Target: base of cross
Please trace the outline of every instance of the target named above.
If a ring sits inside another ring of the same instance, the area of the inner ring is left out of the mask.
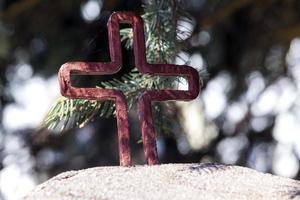
[[[164,199],[168,200],[197,199],[300,199],[300,182],[290,179],[262,173],[248,168],[236,166],[230,166],[218,164],[166,164],[164,165],[121,167],[99,167],[75,171],[66,172],[59,175],[36,187],[25,199],[104,199],[111,200],[126,199],[131,200]]]

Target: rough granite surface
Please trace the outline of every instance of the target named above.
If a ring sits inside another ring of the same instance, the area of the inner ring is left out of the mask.
[[[178,200],[223,199],[300,199],[300,182],[290,179],[271,175],[258,172],[254,170],[242,167],[217,164],[164,164],[166,165],[122,167],[99,167],[86,169],[78,171],[71,171],[63,173],[53,178],[38,186],[29,194],[24,198],[28,200],[37,199],[59,199],[63,200],[78,199],[113,200]]]

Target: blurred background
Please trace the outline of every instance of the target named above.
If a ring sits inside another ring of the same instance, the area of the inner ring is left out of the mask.
[[[178,22],[178,29],[192,29],[191,35],[184,35],[187,44],[176,60],[176,64],[183,64],[182,58],[189,61],[189,65],[207,72],[199,98],[189,103],[177,102],[171,116],[176,119],[178,123],[166,124],[169,134],[160,134],[157,140],[160,163],[215,162],[245,166],[261,171],[300,180],[299,160],[300,153],[300,0],[211,0],[186,0],[186,9],[193,19],[190,23],[183,20]],[[47,112],[60,95],[57,75],[60,65],[71,60],[101,60],[109,58],[106,23],[112,11],[127,10],[143,13],[142,3],[137,0],[67,0],[0,0],[0,163],[0,199],[15,199],[25,194],[38,184],[64,171],[99,166],[118,165],[117,132],[115,119],[97,117],[83,128],[77,128],[61,133],[47,130],[42,123]],[[137,117],[131,111],[130,118],[132,145],[132,156],[136,164],[144,164],[143,151],[139,133]]]

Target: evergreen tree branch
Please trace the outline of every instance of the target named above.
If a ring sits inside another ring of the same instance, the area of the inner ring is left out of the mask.
[[[173,63],[177,54],[183,49],[182,41],[177,40],[177,22],[179,18],[184,18],[189,19],[189,17],[184,11],[180,0],[149,0],[144,6],[145,14],[143,15],[145,32],[146,48],[147,50],[146,55],[148,63]],[[96,101],[77,99],[69,99],[61,97],[49,111],[44,121],[45,125],[50,129],[58,131],[61,131],[76,127],[82,127],[96,115],[108,117],[115,113],[114,104],[110,101]],[[136,104],[139,93],[144,90],[152,89],[175,88],[179,80],[177,78],[169,77],[159,77],[140,74],[136,68],[135,68],[127,74],[125,74],[119,79],[114,79],[100,83],[99,87],[103,88],[118,89],[124,92],[127,99],[129,109]],[[132,29],[128,28],[120,30],[121,38],[125,45],[128,49],[132,48],[132,38],[133,36]],[[162,116],[162,113],[160,113],[162,109],[159,104],[154,104],[154,115]],[[162,121],[156,119],[156,127],[161,127]]]

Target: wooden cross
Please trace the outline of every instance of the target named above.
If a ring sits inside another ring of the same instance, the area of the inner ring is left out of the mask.
[[[167,89],[161,90],[149,90],[144,92],[139,96],[138,103],[139,116],[143,142],[145,159],[149,165],[158,164],[158,158],[156,144],[156,135],[153,123],[151,108],[151,103],[154,101],[181,100],[190,100],[196,98],[199,92],[199,76],[197,71],[191,67],[184,65],[182,66],[170,64],[148,64],[146,58],[146,53],[144,36],[143,21],[141,17],[131,12],[116,12],[111,15],[107,25],[108,29],[111,62],[68,62],[61,67],[59,71],[59,77],[61,94],[67,98],[98,100],[114,100],[116,105],[116,113],[118,132],[119,156],[121,166],[131,166],[131,160],[129,138],[129,131],[127,105],[125,97],[122,91],[113,89],[95,88],[80,88],[72,86],[70,78],[71,74],[86,75],[98,75],[113,74],[120,70],[122,63],[122,57],[119,23],[131,24],[133,29],[133,47],[135,58],[135,65],[141,74],[172,76],[177,76],[186,77],[188,81],[188,90],[184,91]]]

